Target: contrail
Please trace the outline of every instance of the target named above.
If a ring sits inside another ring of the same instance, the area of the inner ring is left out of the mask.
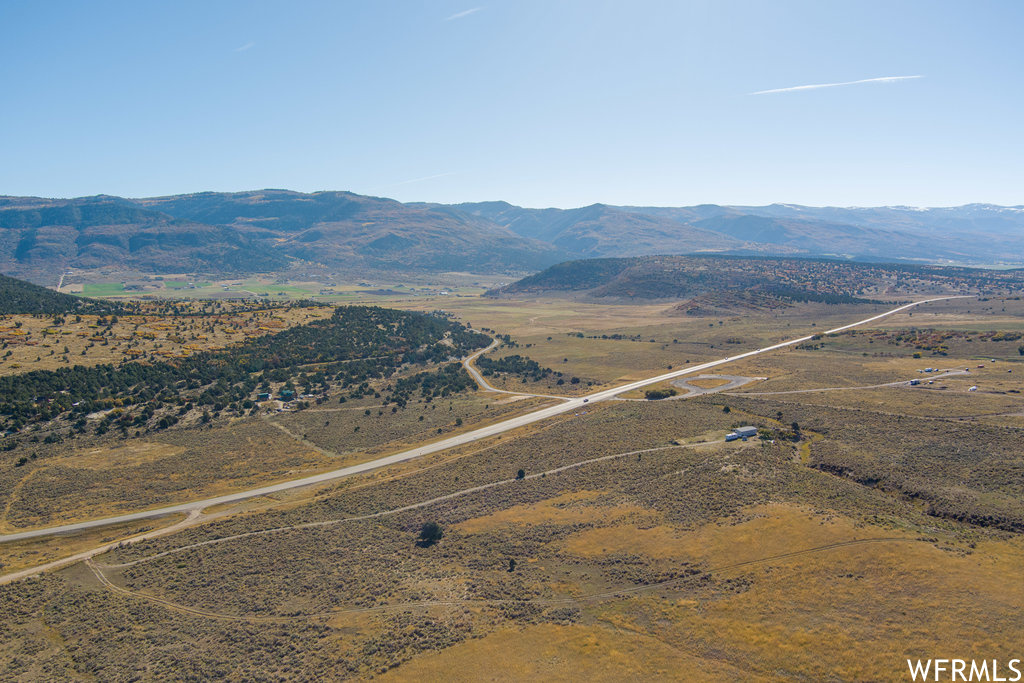
[[[467,10],[456,13],[446,18],[444,21],[450,21],[460,19],[464,17],[468,16],[481,10],[483,7],[475,7]]]
[[[846,82],[842,82],[804,85],[782,88],[765,90],[749,93],[751,95],[756,95],[780,93],[836,87],[869,83],[890,83],[922,78],[925,77],[922,75],[911,75],[907,76],[893,76],[865,79]]]

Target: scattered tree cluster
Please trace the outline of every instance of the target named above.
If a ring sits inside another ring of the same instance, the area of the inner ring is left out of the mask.
[[[508,374],[515,375],[524,381],[539,381],[546,377],[553,375],[562,376],[549,368],[543,368],[534,360],[518,355],[512,355],[497,359],[483,356],[476,360],[476,365],[484,376],[491,376],[497,374]]]
[[[653,389],[645,391],[645,396],[647,400],[660,400],[674,396],[677,394],[677,390],[670,388],[666,389]]]
[[[422,398],[429,402],[434,398],[442,398],[467,390],[476,390],[476,384],[460,363],[452,362],[433,372],[423,372],[399,379],[395,384],[391,395],[384,400],[384,405],[392,402],[403,409],[412,398],[414,392],[418,389]]]

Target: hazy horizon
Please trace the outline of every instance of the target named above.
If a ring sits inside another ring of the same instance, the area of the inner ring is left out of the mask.
[[[684,208],[705,205],[715,205],[730,208],[757,208],[769,206],[779,206],[824,209],[844,209],[848,210],[882,208],[910,210],[955,209],[970,206],[991,206],[999,208],[1024,210],[1024,204],[1000,204],[992,202],[978,201],[955,204],[924,206],[904,204],[857,205],[825,204],[816,205],[782,201],[775,201],[764,204],[720,203],[716,202],[699,202],[692,204],[659,205],[619,204],[603,201],[597,201],[582,205],[560,206],[529,206],[515,203],[505,199],[476,199],[450,203],[427,200],[412,200],[404,201],[392,196],[377,194],[366,194],[348,189],[321,189],[305,191],[279,187],[264,187],[233,190],[204,190],[189,192],[139,196],[116,195],[105,192],[89,195],[64,196],[22,195],[0,194],[0,197],[29,197],[47,200],[66,201],[106,196],[137,200],[204,194],[231,194],[278,191],[295,192],[306,194],[345,192],[382,199],[398,201],[407,204],[434,204],[449,205],[503,202],[522,208],[537,210],[551,209],[568,210],[598,205],[626,208]]]

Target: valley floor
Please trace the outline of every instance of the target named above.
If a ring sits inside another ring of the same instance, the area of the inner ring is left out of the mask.
[[[988,332],[1024,329],[1024,311],[967,300],[937,303],[794,347],[746,358],[713,370],[755,381],[677,400],[598,402],[516,430],[338,481],[210,509],[174,533],[119,546],[62,570],[0,587],[0,678],[15,680],[215,678],[254,680],[346,678],[493,680],[908,680],[906,659],[941,657],[1009,660],[1024,636],[1024,496],[1020,343]],[[307,411],[210,429],[205,443],[126,443],[122,454],[74,454],[3,489],[6,530],[125,508],[128,490],[140,501],[139,475],[149,468],[174,485],[157,492],[165,497],[254,481],[270,472],[315,469],[455,429],[528,412],[550,400],[480,392],[387,415],[364,415],[370,404],[329,403]],[[539,300],[510,303],[467,299],[450,307],[459,317],[510,335],[516,344],[488,352],[494,358],[519,353],[580,382],[557,385],[555,374],[536,381],[502,373],[485,378],[498,389],[525,393],[582,395],[791,338],[872,316],[875,306],[805,307],[786,317],[716,320],[666,317],[663,306],[572,306]],[[120,540],[144,530],[138,526],[0,547],[5,570]],[[944,355],[932,355],[911,327],[962,331],[943,341]],[[724,443],[724,434],[743,423],[761,427],[761,438]],[[192,452],[212,456],[234,479],[186,462]],[[445,533],[437,544],[416,543],[423,522],[437,522]],[[73,468],[85,486],[58,494],[63,468]],[[703,390],[725,385],[691,378]],[[181,522],[181,517],[147,522],[159,526]],[[264,448],[243,445],[257,433]],[[920,373],[932,365],[950,373]]]

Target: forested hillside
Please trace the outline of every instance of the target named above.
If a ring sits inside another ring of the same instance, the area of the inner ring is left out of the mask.
[[[217,411],[230,407],[239,415],[250,406],[257,388],[286,383],[307,393],[335,382],[344,388],[393,374],[400,366],[439,363],[468,354],[490,342],[488,337],[440,317],[375,307],[350,306],[338,308],[332,317],[245,342],[223,350],[198,353],[179,360],[153,363],[133,362],[32,372],[0,378],[0,427],[14,432],[31,423],[41,423],[64,417],[75,423],[71,434],[86,429],[85,415],[114,408],[96,428],[102,432],[114,425],[143,427],[161,420],[160,427],[167,427],[194,408]],[[457,391],[473,384],[461,367],[438,376],[421,374],[413,385],[430,387],[430,394]],[[414,387],[406,382],[401,393],[408,395]],[[53,432],[57,438],[70,432]]]
[[[123,309],[118,304],[66,295],[34,284],[6,276],[0,274],[0,314],[33,314],[60,315],[70,313],[115,313]]]

